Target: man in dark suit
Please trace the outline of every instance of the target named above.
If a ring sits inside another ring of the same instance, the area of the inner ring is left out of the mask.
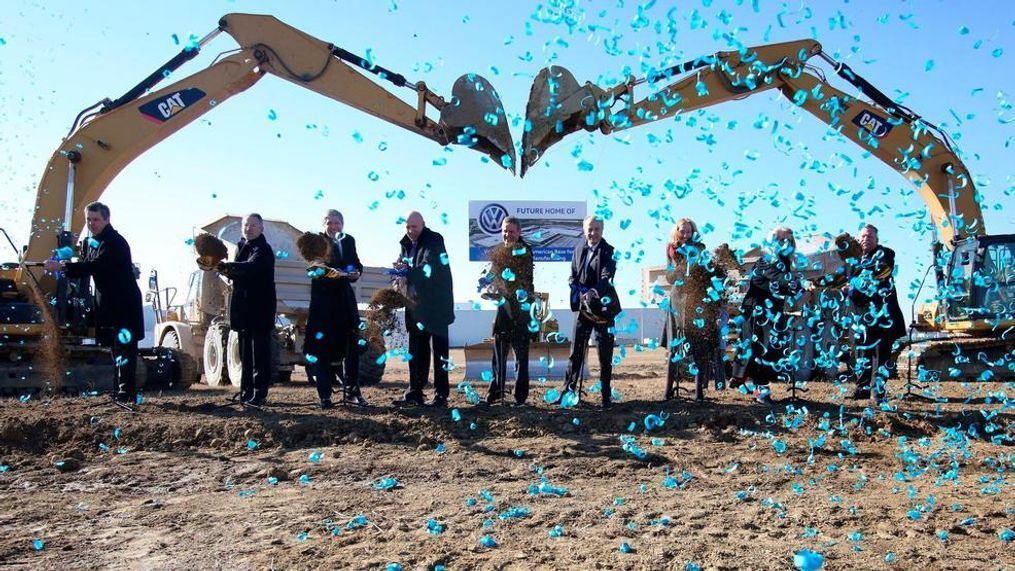
[[[399,258],[395,265],[396,269],[406,272],[406,285],[408,297],[414,304],[405,311],[406,328],[409,336],[409,388],[396,404],[403,405],[420,406],[424,404],[424,387],[428,380],[432,349],[435,395],[429,406],[446,407],[449,394],[449,326],[454,320],[452,276],[443,237],[427,227],[421,214],[414,211],[407,215],[405,224],[406,234],[401,240]]]
[[[616,268],[613,247],[602,238],[603,222],[594,216],[588,216],[583,222],[585,240],[576,247],[573,254],[569,283],[571,287],[570,303],[572,311],[577,312],[570,356],[566,376],[563,399],[568,392],[576,392],[578,380],[584,366],[586,350],[591,334],[595,331],[600,368],[601,388],[604,409],[611,407],[612,354],[615,342],[614,329],[614,320],[621,310],[618,296],[613,284]]]
[[[534,266],[532,249],[522,238],[519,218],[508,216],[501,223],[503,243],[496,247],[487,279],[492,280],[493,294],[500,300],[493,325],[494,349],[492,362],[493,376],[486,401],[489,405],[503,399],[506,385],[508,352],[513,350],[516,366],[516,377],[513,395],[517,404],[525,404],[529,389],[528,357],[530,341],[533,335],[530,326],[539,328],[529,311],[534,301],[533,274]],[[505,276],[505,269],[509,269],[513,275]]]
[[[141,294],[136,282],[136,277],[128,242],[109,224],[110,212],[107,206],[99,202],[92,202],[85,207],[86,225],[92,237],[86,241],[82,258],[79,262],[47,261],[44,266],[50,271],[65,271],[67,277],[73,279],[91,277],[95,285],[95,313],[96,341],[103,346],[110,347],[115,369],[116,390],[115,399],[123,403],[133,403],[136,398],[136,371],[138,351],[138,342],[145,336],[142,308]]]
[[[243,226],[243,237],[239,242],[234,262],[222,262],[218,270],[232,281],[232,289],[229,311],[230,328],[238,333],[242,366],[240,401],[256,406],[264,405],[267,396],[269,383],[273,372],[271,368],[270,343],[276,320],[276,295],[274,273],[274,253],[263,234],[263,219],[259,214],[251,213],[245,218]]]
[[[355,239],[350,235],[344,233],[344,216],[337,210],[331,209],[324,218],[324,234],[331,243],[331,257],[311,284],[311,297],[304,350],[314,378],[322,409],[332,408],[332,389],[337,373],[343,384],[344,401],[359,406],[366,406],[367,402],[361,395],[358,378],[359,360],[359,328],[360,320],[356,296],[351,284],[359,279],[364,267],[358,258]]]
[[[846,287],[853,306],[853,314],[865,332],[857,341],[857,387],[853,396],[857,399],[871,398],[872,394],[879,400],[884,397],[885,383],[895,369],[897,352],[893,347],[896,341],[906,335],[906,328],[894,281],[895,253],[892,249],[879,245],[877,227],[867,224],[861,231],[858,237],[862,253],[861,257],[849,270],[850,280]]]

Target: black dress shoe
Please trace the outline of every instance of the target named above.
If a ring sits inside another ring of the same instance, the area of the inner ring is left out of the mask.
[[[426,406],[430,407],[439,408],[446,408],[448,404],[447,397],[435,396],[433,400],[429,402]]]
[[[326,410],[334,408],[334,406],[333,402],[329,399],[325,399],[320,401],[320,407],[322,410]]]
[[[128,404],[134,404],[136,397],[128,393],[115,393],[114,399],[116,402]]]
[[[857,400],[866,400],[871,398],[871,390],[869,386],[862,386],[856,388],[852,395],[852,399]]]
[[[360,393],[355,395],[347,396],[345,400],[346,403],[354,406],[365,407],[369,406],[368,402]]]
[[[253,398],[246,400],[242,401],[244,404],[255,407],[263,407],[266,403],[266,399],[262,398]]]

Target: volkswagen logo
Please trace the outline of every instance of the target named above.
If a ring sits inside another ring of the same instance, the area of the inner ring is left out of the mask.
[[[508,214],[506,208],[499,204],[491,203],[484,207],[480,212],[478,216],[478,222],[482,231],[488,234],[499,234],[501,231],[501,224],[503,220]]]

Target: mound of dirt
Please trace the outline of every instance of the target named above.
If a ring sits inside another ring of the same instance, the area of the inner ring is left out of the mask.
[[[635,353],[618,367],[619,401],[610,412],[599,410],[597,393],[570,410],[545,403],[542,397],[559,383],[534,383],[529,406],[474,406],[458,391],[447,409],[393,407],[407,380],[405,363],[392,360],[383,383],[363,390],[374,407],[318,410],[314,389],[300,380],[272,388],[263,410],[225,404],[228,393],[202,386],[183,393],[149,394],[137,413],[129,413],[99,397],[0,401],[0,561],[39,568],[126,567],[305,567],[378,568],[395,562],[406,568],[630,568],[791,568],[794,553],[806,548],[823,554],[826,568],[879,568],[888,560],[903,568],[992,567],[1010,559],[1010,546],[998,537],[1013,521],[1009,473],[1013,416],[1000,384],[941,384],[939,402],[891,399],[892,410],[872,410],[866,402],[844,401],[834,384],[812,384],[804,400],[767,407],[736,391],[709,392],[706,404],[682,399],[662,403],[664,354],[659,351]]]

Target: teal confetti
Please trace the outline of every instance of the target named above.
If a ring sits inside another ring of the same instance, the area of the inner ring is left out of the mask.
[[[824,560],[824,556],[816,552],[805,549],[794,554],[793,561],[794,567],[802,571],[817,571],[823,567]]]

